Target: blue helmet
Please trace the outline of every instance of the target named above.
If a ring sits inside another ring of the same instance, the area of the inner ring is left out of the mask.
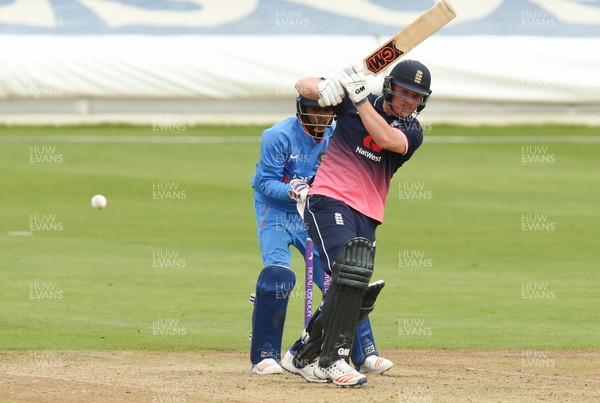
[[[305,107],[312,107],[327,110],[331,110],[331,107],[321,107],[318,102],[318,100],[313,100],[300,95],[298,95],[296,99],[296,107],[297,111],[296,115],[300,123],[306,127],[310,133],[309,134],[313,137],[320,138],[325,130],[332,125],[335,115],[325,114],[313,114],[306,112]],[[321,120],[325,119],[326,123],[316,123],[310,122],[308,118],[309,116],[313,116],[316,120]]]
[[[423,96],[423,98],[416,109],[416,115],[424,109],[431,93],[430,84],[431,86],[431,75],[429,70],[423,63],[413,60],[403,60],[394,67],[389,75],[384,78],[383,89],[383,95],[384,101],[390,103],[394,96],[402,97],[401,95],[393,91],[395,85],[415,92]]]
[[[298,95],[296,99],[297,114],[303,114],[305,113],[303,108],[307,106],[316,107],[320,107],[318,100],[315,100],[307,98],[301,95]]]

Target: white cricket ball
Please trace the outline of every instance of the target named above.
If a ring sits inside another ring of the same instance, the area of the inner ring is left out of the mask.
[[[92,207],[98,210],[101,210],[105,208],[107,204],[107,199],[102,195],[96,195],[91,199],[91,203]]]

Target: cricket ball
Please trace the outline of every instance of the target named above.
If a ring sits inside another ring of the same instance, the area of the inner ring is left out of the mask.
[[[92,207],[98,210],[101,210],[105,208],[107,204],[107,199],[102,195],[96,195],[92,197],[91,202]]]

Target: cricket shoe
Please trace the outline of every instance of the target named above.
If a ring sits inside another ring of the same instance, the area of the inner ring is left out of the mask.
[[[339,386],[356,386],[367,382],[367,377],[361,374],[353,368],[344,359],[340,359],[327,368],[317,367],[314,372],[315,376],[321,379],[325,379]]]
[[[388,370],[393,366],[393,362],[387,359],[380,357],[376,355],[372,355],[367,357],[365,361],[357,370],[362,374],[381,374]]]
[[[307,382],[314,383],[324,383],[328,380],[318,378],[314,375],[314,371],[318,366],[318,360],[302,368],[298,368],[294,366],[293,361],[294,355],[288,350],[284,356],[281,362],[281,366],[286,370],[291,373],[298,375],[304,378]]]
[[[284,372],[281,367],[275,360],[271,358],[266,358],[268,359],[264,359],[257,364],[252,366],[251,372],[254,374],[263,375],[276,374],[280,374]]]

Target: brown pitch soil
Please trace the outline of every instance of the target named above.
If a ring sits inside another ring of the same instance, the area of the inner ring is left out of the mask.
[[[600,402],[600,350],[580,351],[501,351],[387,350],[380,353],[394,362],[395,366],[383,375],[371,375],[365,385],[353,388],[343,388],[328,384],[311,384],[292,374],[261,376],[251,375],[248,354],[240,352],[211,352],[114,351],[104,352],[54,351],[0,351],[0,402],[290,402],[533,402]]]

